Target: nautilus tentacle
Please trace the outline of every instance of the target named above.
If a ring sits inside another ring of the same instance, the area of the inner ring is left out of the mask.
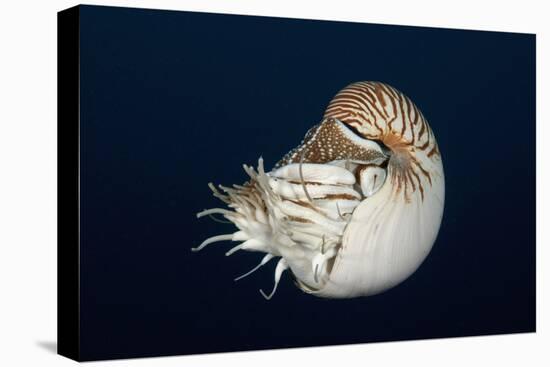
[[[265,172],[261,158],[257,169],[244,165],[249,180],[243,185],[235,185],[231,188],[220,186],[220,191],[211,185],[214,195],[227,204],[230,209],[215,208],[201,212],[198,216],[221,214],[239,229],[235,233],[211,237],[198,246],[197,251],[216,241],[237,241],[241,243],[227,252],[227,256],[239,250],[257,251],[267,253],[260,264],[238,279],[248,275],[275,257],[280,257],[275,273],[275,283],[272,293],[264,296],[269,300],[275,291],[284,270],[289,269],[301,290],[318,296],[340,298],[372,295],[393,287],[411,275],[426,257],[434,243],[441,223],[444,203],[444,177],[441,156],[433,132],[422,114],[409,98],[386,84],[374,82],[360,82],[349,85],[338,93],[329,104],[322,121],[307,132],[301,144],[285,155],[270,172]]]

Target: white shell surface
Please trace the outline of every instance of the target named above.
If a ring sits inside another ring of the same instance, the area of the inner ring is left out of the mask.
[[[388,181],[379,192],[364,201],[354,210],[352,218],[343,235],[342,246],[337,254],[331,274],[323,288],[310,292],[319,296],[343,298],[371,295],[382,292],[398,284],[410,276],[422,263],[430,251],[436,238],[442,218],[444,203],[444,176],[432,178],[433,182],[432,188],[433,194],[421,201],[420,196],[415,196],[410,203],[405,204],[394,195],[392,186]]]

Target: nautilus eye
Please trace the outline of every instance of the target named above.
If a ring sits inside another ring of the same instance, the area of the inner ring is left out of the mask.
[[[345,87],[330,102],[320,123],[310,128],[301,143],[289,152],[267,172],[260,157],[257,168],[243,165],[248,178],[244,184],[230,187],[209,185],[215,196],[226,204],[228,208],[215,208],[202,211],[197,216],[220,214],[237,227],[236,232],[210,237],[193,250],[198,251],[217,241],[233,241],[239,243],[226,252],[228,256],[240,250],[265,253],[259,263],[249,271],[234,280],[239,280],[253,273],[274,258],[278,258],[274,276],[274,285],[270,294],[260,291],[269,300],[274,294],[284,271],[291,271],[298,286],[303,291],[320,297],[343,298],[372,295],[386,290],[402,282],[418,268],[432,248],[440,226],[444,204],[444,176],[440,152],[433,133],[424,116],[409,98],[389,85],[377,82],[358,82]]]

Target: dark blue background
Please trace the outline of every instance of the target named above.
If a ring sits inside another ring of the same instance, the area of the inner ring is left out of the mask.
[[[535,325],[535,36],[531,35],[191,13],[86,6],[81,8],[81,349],[83,359],[195,353],[534,331]],[[264,301],[257,289],[272,289],[274,261],[256,274],[235,284],[232,279],[256,265],[261,255],[240,252],[227,259],[224,254],[234,243],[215,243],[199,254],[189,251],[207,237],[232,231],[234,227],[194,216],[199,210],[222,205],[210,193],[206,183],[239,184],[246,179],[241,164],[255,164],[261,154],[269,167],[299,142],[308,128],[319,121],[330,98],[350,82],[373,79],[389,83],[409,96],[425,114],[439,142],[446,174],[446,198],[444,218],[437,241],[427,260],[413,276],[396,288],[377,296],[347,300],[318,299],[300,292],[286,272],[273,300]]]

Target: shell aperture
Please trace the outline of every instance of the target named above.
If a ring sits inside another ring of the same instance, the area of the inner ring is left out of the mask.
[[[262,252],[266,254],[258,265],[237,279],[250,275],[275,257],[280,258],[276,266],[273,288],[269,295],[261,291],[268,300],[272,297],[285,270],[291,271],[300,289],[307,293],[323,297],[346,298],[376,294],[397,285],[413,273],[428,254],[435,240],[441,222],[444,202],[444,178],[441,157],[433,133],[417,107],[404,95],[388,85],[375,82],[358,82],[350,85],[338,93],[329,104],[322,121],[307,132],[302,142],[283,157],[270,172],[266,172],[260,157],[257,169],[244,165],[249,178],[245,184],[217,188],[210,184],[213,194],[230,207],[205,210],[197,215],[221,214],[238,228],[235,233],[211,237],[193,250],[197,251],[216,241],[235,241],[240,243],[225,254],[230,255],[239,250]]]

